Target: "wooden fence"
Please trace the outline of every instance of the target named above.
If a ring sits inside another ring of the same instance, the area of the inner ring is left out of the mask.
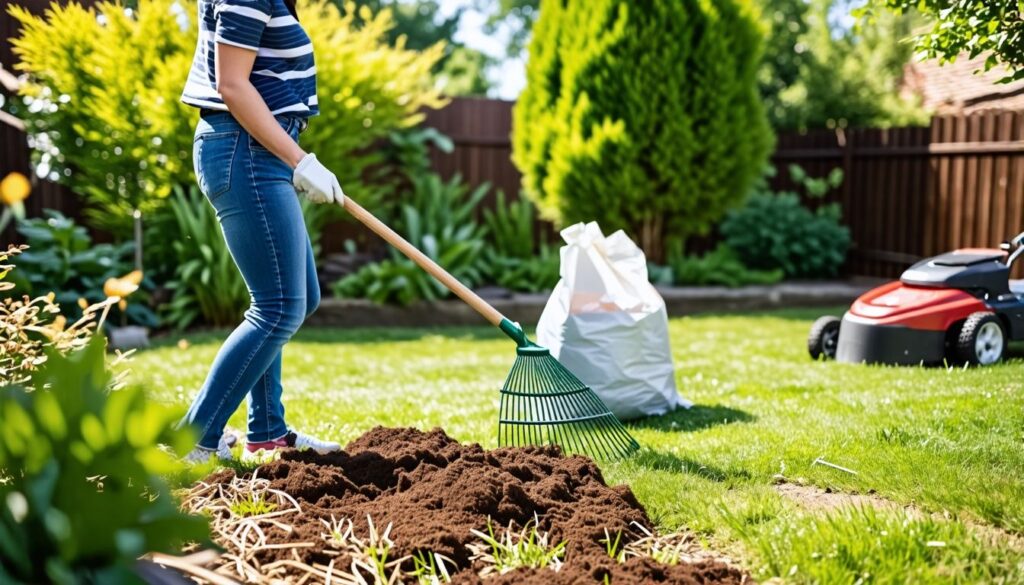
[[[831,199],[841,204],[845,221],[851,228],[854,245],[846,270],[851,273],[894,277],[911,261],[959,247],[992,247],[1024,230],[1024,111],[991,111],[965,116],[936,116],[926,128],[871,129],[780,136],[774,161],[781,167],[795,162],[814,175],[825,174],[833,168],[842,168],[847,179]],[[782,172],[777,182],[784,186],[786,178]]]
[[[825,200],[839,202],[854,243],[845,270],[847,274],[889,277],[898,275],[906,266],[919,258],[962,247],[994,246],[1024,230],[1024,112],[1005,111],[934,117],[929,127],[885,129],[826,130],[779,134],[773,160],[779,171],[773,182],[774,189],[792,189],[787,166],[798,163],[812,176],[823,176],[836,167],[844,170],[845,182]],[[458,98],[442,111],[430,114],[427,122],[455,139],[453,154],[434,153],[434,168],[447,176],[459,171],[473,185],[486,180],[510,194],[518,192],[520,175],[510,161],[511,102]]]
[[[494,188],[514,197],[520,192],[521,174],[511,161],[512,152],[510,139],[512,128],[512,114],[513,102],[478,98],[456,98],[444,109],[428,112],[423,125],[435,128],[449,137],[454,144],[454,152],[447,154],[435,150],[432,154],[433,168],[446,178],[458,173],[469,183],[474,186],[487,182]]]

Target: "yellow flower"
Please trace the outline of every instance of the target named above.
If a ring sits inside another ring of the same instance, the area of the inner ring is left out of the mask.
[[[13,205],[22,201],[27,198],[31,191],[31,185],[28,179],[23,174],[16,172],[10,172],[0,183],[0,200],[7,205]]]
[[[140,285],[143,277],[143,273],[139,270],[135,270],[121,278],[122,279],[136,285]]]
[[[104,284],[103,293],[108,297],[127,297],[138,289],[138,285],[124,278],[109,278]]]
[[[187,339],[183,338],[182,338],[178,340],[177,344],[177,348],[180,350],[185,350],[189,348],[190,344]]]
[[[89,305],[88,301],[83,297],[80,297],[77,302],[78,306],[83,310],[87,309]]]

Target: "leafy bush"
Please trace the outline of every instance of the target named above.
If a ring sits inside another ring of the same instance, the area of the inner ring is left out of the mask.
[[[140,0],[135,11],[116,3],[99,3],[95,11],[75,3],[53,4],[42,18],[14,5],[8,11],[22,26],[20,35],[12,41],[20,62],[15,67],[30,74],[24,89],[26,104],[16,114],[26,119],[37,158],[37,171],[68,184],[89,201],[88,216],[92,225],[125,237],[130,235],[132,210],[140,208],[145,215],[158,207],[160,199],[169,195],[172,185],[192,181],[191,143],[198,112],[179,101],[196,43],[196,26],[189,21],[195,12],[194,2],[175,0]]]
[[[87,198],[91,224],[125,238],[130,234],[132,210],[140,208],[146,216],[160,207],[175,185],[193,184],[191,147],[197,111],[179,101],[196,45],[195,0],[139,0],[134,10],[117,3],[100,3],[94,11],[73,3],[53,6],[40,18],[15,5],[9,11],[23,27],[13,42],[21,62],[16,67],[29,74],[24,105],[15,113],[27,119],[41,172],[66,183]],[[443,53],[440,45],[418,52],[390,46],[385,35],[393,25],[390,10],[367,16],[360,27],[326,0],[306,0],[299,3],[300,17],[317,50],[318,94],[321,114],[301,137],[302,144],[337,173],[347,192],[360,197],[365,189],[360,182],[364,169],[376,159],[369,146],[395,129],[413,126],[423,118],[422,108],[442,106],[430,69]]]
[[[559,278],[560,257],[557,248],[539,239],[535,232],[536,218],[535,209],[528,199],[522,198],[507,204],[503,193],[499,191],[494,209],[484,209],[484,218],[488,233],[488,244],[485,253],[488,280],[508,289],[517,291],[538,292],[552,290]]]
[[[796,192],[773,193],[767,189],[767,182],[763,182],[750,197],[744,207],[730,212],[719,228],[727,245],[740,254],[744,264],[753,268],[765,270],[782,270],[787,278],[810,278],[835,276],[844,261],[851,242],[849,229],[840,224],[841,212],[838,204],[821,205],[815,212],[805,207]],[[840,184],[843,177],[838,169],[825,178],[810,178],[796,165],[790,167],[791,176],[804,190],[809,197],[820,198]]]
[[[98,335],[85,347],[66,356],[49,349],[45,365],[33,375],[34,392],[11,386],[0,390],[0,468],[6,475],[0,488],[0,564],[0,583],[119,583],[138,582],[131,569],[139,556],[147,552],[173,552],[185,541],[205,539],[207,532],[205,519],[180,512],[161,476],[177,471],[179,464],[157,445],[168,444],[183,452],[192,446],[190,432],[171,430],[178,416],[147,397],[140,387],[108,392],[109,375],[104,368],[104,341]]]
[[[606,231],[626,229],[653,262],[661,261],[666,237],[682,238],[705,231],[747,193],[767,157],[772,139],[755,81],[761,54],[761,31],[747,3],[730,0],[711,2],[700,0],[553,0],[544,2],[533,32],[525,89],[514,110],[514,161],[524,176],[524,190],[544,215],[562,225],[597,220]]]
[[[94,244],[85,229],[55,210],[43,210],[43,217],[20,221],[16,230],[25,238],[28,248],[18,259],[19,270],[11,274],[16,291],[24,295],[39,296],[54,292],[56,303],[63,307],[66,316],[76,318],[81,315],[81,303],[90,304],[98,303],[108,298],[103,289],[107,280],[121,276],[132,270],[133,243],[115,244]],[[155,327],[159,324],[156,315],[147,305],[143,293],[141,301],[127,304],[125,310],[128,319],[143,326]],[[153,287],[152,281],[148,279],[142,282],[147,290]]]
[[[166,286],[175,293],[173,300],[162,308],[165,321],[176,328],[182,329],[201,319],[212,326],[228,326],[237,324],[250,301],[248,290],[229,252],[213,208],[195,186],[187,190],[177,187],[170,201],[173,223],[166,230],[180,235],[170,243],[176,259],[175,279]]]
[[[468,286],[474,286],[482,281],[484,274],[484,229],[474,219],[475,208],[487,193],[489,185],[483,185],[472,191],[456,176],[446,183],[435,173],[415,179],[407,202],[401,205],[401,213],[394,222],[393,228],[415,246]],[[450,293],[443,285],[395,250],[391,250],[391,258],[367,266],[335,283],[333,289],[335,295],[350,298],[367,298],[379,303],[395,303],[406,305],[418,300],[431,301],[447,297]]]
[[[780,270],[757,270],[748,268],[740,259],[738,254],[726,245],[720,243],[713,251],[701,256],[684,256],[678,252],[670,256],[670,265],[673,283],[677,285],[718,285],[732,287],[760,284],[772,284],[782,280],[784,273]]]
[[[443,153],[451,153],[454,145],[450,138],[432,127],[415,127],[391,132],[385,141],[380,144],[377,150],[380,159],[379,163],[375,164],[367,182],[372,188],[359,198],[360,204],[383,217],[391,217],[395,215],[405,193],[414,188],[413,182],[433,173],[430,152],[432,147]]]

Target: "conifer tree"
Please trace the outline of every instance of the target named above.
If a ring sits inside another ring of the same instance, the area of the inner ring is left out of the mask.
[[[596,219],[606,231],[622,228],[639,241],[651,260],[661,260],[666,239],[682,239],[705,231],[746,194],[756,176],[762,171],[773,139],[758,92],[756,76],[760,61],[762,32],[748,0],[543,0],[530,46],[526,88],[515,107],[513,141],[515,163],[524,175],[524,193],[536,203],[544,216],[562,225]]]

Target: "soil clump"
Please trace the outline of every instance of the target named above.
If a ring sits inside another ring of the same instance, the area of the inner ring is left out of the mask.
[[[377,427],[348,444],[342,452],[326,455],[289,450],[254,471],[255,476],[269,481],[269,488],[287,493],[298,502],[302,513],[287,518],[288,529],[271,525],[265,528],[267,543],[315,543],[301,548],[266,548],[256,553],[261,565],[289,559],[316,566],[352,564],[350,559],[333,551],[324,534],[330,532],[323,521],[351,519],[357,535],[367,535],[369,516],[379,533],[391,524],[390,537],[395,543],[388,556],[391,560],[421,552],[437,553],[451,560],[447,568],[455,583],[579,583],[608,581],[612,583],[750,583],[750,577],[740,569],[714,559],[688,556],[674,565],[661,564],[650,558],[630,556],[620,563],[609,557],[604,538],[621,533],[623,543],[640,540],[654,525],[628,486],[607,486],[597,465],[587,457],[563,455],[557,447],[500,448],[488,451],[476,444],[462,445],[438,429],[426,433],[417,429]],[[480,578],[481,560],[473,560],[467,545],[480,540],[470,530],[487,531],[488,521],[497,534],[510,525],[517,530],[531,522],[554,543],[566,541],[566,554],[558,573],[548,568],[526,569]],[[208,477],[207,484],[228,483],[236,476],[230,469]],[[411,570],[413,563],[409,559],[402,566]]]

